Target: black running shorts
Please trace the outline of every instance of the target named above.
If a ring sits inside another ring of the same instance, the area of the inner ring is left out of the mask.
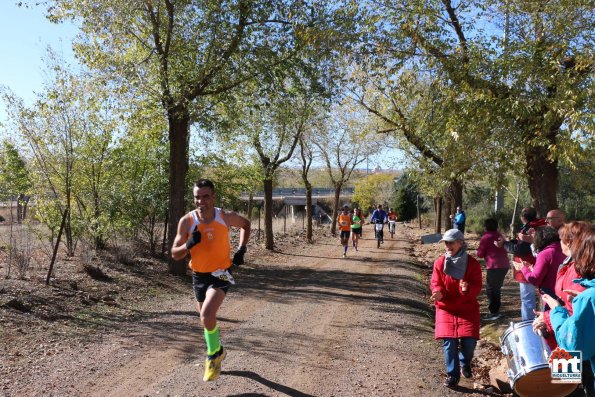
[[[197,302],[204,302],[206,295],[207,290],[210,288],[220,288],[225,294],[228,291],[230,284],[229,282],[213,276],[211,273],[204,273],[192,272],[192,276],[193,288],[194,292]]]
[[[350,235],[350,231],[343,231],[343,229],[340,233],[340,238],[343,239],[349,239]]]

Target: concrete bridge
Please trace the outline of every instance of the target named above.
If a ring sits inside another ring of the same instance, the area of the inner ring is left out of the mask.
[[[303,213],[306,203],[306,188],[278,188],[273,190],[273,201],[279,203],[283,204],[281,209],[276,213],[279,215],[283,212],[285,212],[284,218],[290,218],[294,223],[298,213]],[[334,199],[335,190],[332,188],[312,188],[312,196],[313,216],[321,222],[323,217],[327,221],[333,221],[330,217],[317,203],[319,199]],[[354,188],[342,188],[340,195],[340,200],[348,200],[352,198],[354,194]],[[256,192],[252,198],[254,203],[264,203],[264,192]],[[245,201],[249,201],[249,195],[243,192],[240,196],[240,200]]]
[[[306,188],[277,188],[273,190],[273,201],[282,201],[288,205],[305,205],[306,193]],[[334,198],[335,190],[332,188],[312,188],[312,196],[313,204],[315,204],[318,199],[330,199]],[[340,195],[341,199],[351,198],[354,194],[354,188],[342,188]],[[252,198],[254,202],[260,202],[264,201],[264,191],[254,193]],[[240,200],[245,201],[249,200],[249,193],[242,193],[240,196]]]

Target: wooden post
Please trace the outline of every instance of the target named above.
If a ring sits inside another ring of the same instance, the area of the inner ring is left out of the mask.
[[[284,227],[283,229],[285,235],[286,233],[286,226],[287,210],[287,205],[285,205],[284,208]]]
[[[166,244],[167,244],[168,220],[169,213],[168,212],[165,218],[164,225],[163,237],[161,251],[161,255],[164,256],[167,248]]]
[[[261,231],[261,208],[259,205],[258,210],[258,226],[257,241],[260,241]]]
[[[416,197],[417,211],[417,216],[420,230],[421,229],[422,229],[421,217],[420,208],[420,199],[418,194]]]
[[[59,231],[57,238],[56,244],[55,244],[51,261],[46,279],[46,285],[49,285],[50,278],[53,271],[53,268],[55,260],[61,239],[61,237],[63,230],[64,229],[67,216],[69,210],[67,208],[64,212]]]
[[[305,220],[307,212],[307,209],[306,209],[303,215],[302,220],[302,228],[304,231],[305,227]]]

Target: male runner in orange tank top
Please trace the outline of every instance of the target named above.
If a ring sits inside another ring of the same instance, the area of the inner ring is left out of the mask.
[[[352,220],[351,216],[349,212],[349,205],[344,205],[342,213],[338,217],[338,221],[340,233],[340,239],[344,249],[343,257],[346,257],[348,246],[349,239],[351,231]]]
[[[214,206],[215,198],[215,189],[213,183],[206,179],[200,179],[194,185],[193,194],[196,210],[190,212],[180,219],[177,232],[171,252],[173,259],[180,260],[190,254],[191,259],[189,265],[192,271],[193,287],[197,303],[197,307],[203,327],[207,348],[207,357],[205,365],[204,381],[212,381],[219,377],[221,370],[221,363],[226,356],[226,352],[221,345],[219,339],[219,331],[216,320],[217,311],[223,302],[230,285],[235,283],[228,270],[232,265],[240,265],[244,263],[244,255],[250,232],[250,221],[234,212],[227,212]],[[231,261],[230,254],[229,228],[233,226],[240,228],[239,248]]]

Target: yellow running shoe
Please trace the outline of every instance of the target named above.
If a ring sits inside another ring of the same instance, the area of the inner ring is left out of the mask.
[[[203,380],[206,382],[215,380],[219,378],[221,370],[221,362],[225,359],[226,355],[226,351],[222,347],[219,351],[212,356],[208,356],[205,361],[205,370]]]

